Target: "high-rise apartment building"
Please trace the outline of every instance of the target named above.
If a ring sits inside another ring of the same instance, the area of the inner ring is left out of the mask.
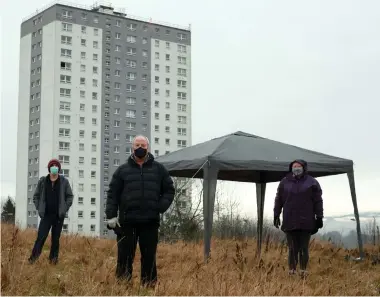
[[[53,4],[27,18],[21,25],[19,80],[18,138],[17,153],[16,220],[21,227],[37,227],[38,214],[33,204],[33,194],[40,176],[47,174],[47,163],[52,158],[59,158],[62,164],[62,172],[70,181],[74,194],[74,202],[64,223],[64,231],[77,232],[88,235],[105,235],[107,231],[104,222],[104,212],[106,192],[113,173],[119,165],[126,161],[131,152],[131,141],[136,134],[149,136],[152,153],[157,156],[191,145],[191,29],[152,22],[132,16],[108,6],[99,5],[88,8],[76,5]]]

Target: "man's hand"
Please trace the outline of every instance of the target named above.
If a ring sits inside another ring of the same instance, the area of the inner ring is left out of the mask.
[[[107,226],[108,226],[112,229],[116,228],[116,226],[120,227],[120,225],[117,217],[115,217],[113,218],[108,220],[107,222]]]
[[[317,217],[316,220],[316,226],[319,230],[320,229],[323,227],[323,221],[322,217]]]
[[[280,228],[278,227],[282,224],[281,223],[279,216],[275,216],[277,217],[274,217],[274,219],[273,223],[276,228]]]

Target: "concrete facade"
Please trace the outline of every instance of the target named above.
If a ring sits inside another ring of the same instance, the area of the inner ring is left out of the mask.
[[[61,159],[63,172],[71,183],[74,194],[74,203],[64,223],[64,231],[73,232],[89,235],[108,235],[104,224],[104,210],[106,194],[111,177],[118,166],[126,161],[131,152],[131,139],[138,134],[146,135],[150,140],[152,154],[163,154],[191,144],[191,34],[189,30],[164,24],[156,24],[140,18],[130,17],[109,7],[100,6],[88,8],[76,5],[70,6],[55,4],[26,19],[21,26],[20,74],[17,179],[17,219],[23,227],[35,227],[38,222],[38,215],[31,201],[34,189],[40,176],[47,174],[47,161],[53,157]],[[156,89],[160,89],[160,94],[156,94]],[[169,65],[170,72],[165,72]],[[154,128],[159,125],[159,132]],[[156,101],[161,102],[157,108]],[[160,70],[155,68],[158,63]],[[166,60],[168,54],[171,58]]]

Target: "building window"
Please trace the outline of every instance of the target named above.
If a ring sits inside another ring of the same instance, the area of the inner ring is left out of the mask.
[[[187,84],[187,82],[183,80],[178,80],[177,82],[177,86],[180,88],[186,88]]]
[[[180,136],[186,136],[187,133],[186,128],[178,128],[177,130],[177,134]]]
[[[66,151],[70,150],[70,142],[59,142],[59,150],[66,150]]]
[[[178,68],[178,70],[177,75],[180,76],[186,77],[187,75],[186,69],[180,68]]]
[[[136,128],[136,123],[132,122],[126,122],[126,130],[135,130]]]
[[[131,31],[135,31],[137,28],[137,24],[131,23],[127,25],[127,29]]]
[[[95,232],[96,230],[96,225],[92,224],[90,226],[90,230],[91,232]]]
[[[79,178],[84,178],[84,170],[79,170],[78,172]]]
[[[96,184],[91,184],[91,192],[96,192]]]
[[[72,32],[72,24],[68,23],[62,23],[62,29],[63,31]]]
[[[178,148],[182,148],[186,147],[186,140],[178,140],[177,143]]]
[[[71,71],[71,66],[72,64],[68,62],[62,62],[60,63],[61,69],[62,70]]]
[[[177,48],[178,52],[182,53],[186,53],[187,52],[186,47],[185,45],[177,45]]]
[[[65,75],[60,75],[60,82],[63,83],[70,84],[71,82],[71,76]]]
[[[184,92],[177,92],[177,99],[184,100],[186,100],[187,96],[188,95]]]
[[[59,155],[59,160],[61,164],[70,164],[70,156],[63,155]]]
[[[67,49],[61,49],[61,55],[62,57],[66,57],[71,58],[72,52],[71,50]],[[62,66],[61,67],[62,69]]]
[[[127,84],[127,86],[126,91],[131,93],[135,93],[136,91],[136,85]]]
[[[90,214],[91,219],[95,219],[96,218],[96,214],[95,211],[91,211]]]
[[[180,40],[186,40],[187,39],[187,35],[182,33],[177,33],[177,38]]]
[[[60,124],[70,124],[71,120],[71,117],[68,115],[60,115],[59,120]],[[65,109],[65,104],[63,101],[60,105],[60,106],[61,111],[64,107]],[[70,105],[68,105],[68,110],[70,109]]]
[[[137,51],[136,52],[136,48],[127,47],[127,55],[136,55]]]
[[[185,124],[187,123],[187,119],[186,116],[178,116],[178,123]]]
[[[134,72],[128,72],[126,78],[128,80],[135,80],[137,76],[138,75]]]
[[[64,177],[69,177],[69,169],[61,169],[62,175],[66,176]]]
[[[59,136],[62,137],[70,137],[70,129],[63,128],[59,128]]]
[[[184,104],[177,104],[177,110],[180,112],[186,112],[186,105]]]
[[[81,211],[78,211],[78,218],[83,218],[83,211],[79,210]]]
[[[70,45],[72,44],[72,37],[70,36],[66,36],[62,35],[61,38],[61,44],[65,44]]]
[[[63,10],[61,15],[63,18],[67,18],[71,19],[72,17],[72,11]]]
[[[127,42],[130,43],[136,43],[136,36],[127,35]]]
[[[178,56],[178,64],[187,64],[186,57],[184,57]]]

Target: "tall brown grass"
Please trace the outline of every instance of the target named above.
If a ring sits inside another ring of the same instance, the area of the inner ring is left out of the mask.
[[[371,265],[371,261],[367,260],[357,263],[343,259],[349,252],[335,248],[328,243],[318,242],[311,242],[311,256],[308,279],[304,280],[297,276],[287,276],[287,248],[269,241],[265,243],[261,260],[255,258],[255,242],[213,241],[211,261],[204,265],[202,244],[178,243],[173,245],[159,244],[157,259],[159,282],[155,289],[144,289],[139,286],[140,257],[137,252],[133,282],[131,285],[123,282],[119,283],[115,280],[116,250],[116,241],[75,236],[61,236],[60,262],[55,266],[50,265],[47,260],[50,246],[49,237],[39,261],[33,265],[28,264],[27,260],[37,233],[33,230],[20,230],[10,225],[2,225],[1,232],[1,295],[8,295],[380,295],[380,265]]]

